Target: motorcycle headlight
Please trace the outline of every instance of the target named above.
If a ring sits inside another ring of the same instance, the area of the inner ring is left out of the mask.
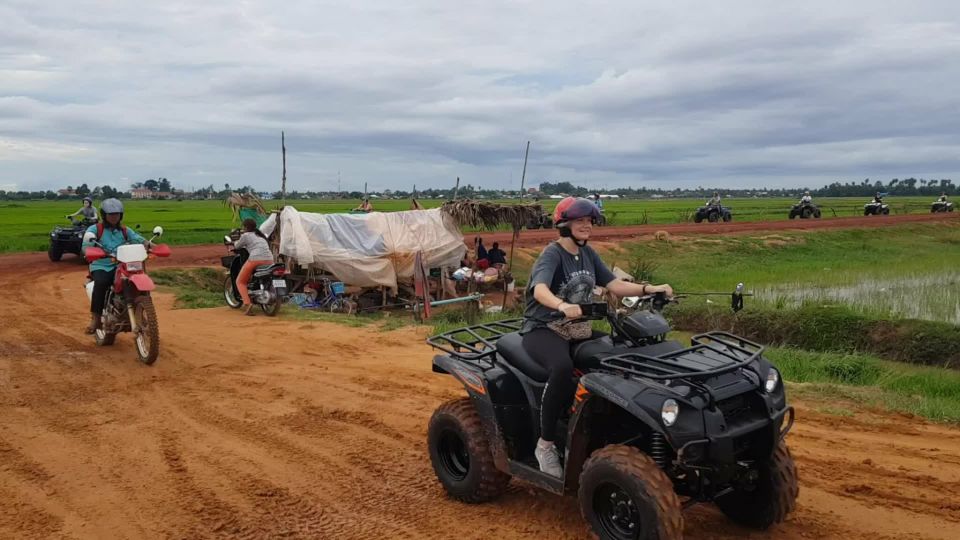
[[[774,368],[770,368],[768,372],[764,387],[767,393],[773,392],[776,388],[780,380],[780,375],[778,371]]]
[[[126,263],[126,270],[131,271],[138,272],[143,270],[143,261],[135,261]]]
[[[677,403],[674,399],[668,399],[663,402],[661,409],[661,417],[665,426],[669,427],[675,424],[678,418],[679,412],[679,407]]]

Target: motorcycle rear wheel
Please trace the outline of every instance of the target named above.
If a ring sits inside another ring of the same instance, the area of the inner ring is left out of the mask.
[[[146,365],[152,365],[158,357],[160,348],[159,331],[155,308],[149,296],[141,296],[135,300],[134,312],[137,324],[137,329],[135,340],[139,360]]]

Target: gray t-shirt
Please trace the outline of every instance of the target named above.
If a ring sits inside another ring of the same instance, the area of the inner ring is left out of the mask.
[[[244,232],[241,236],[235,243],[235,249],[246,248],[249,254],[248,260],[268,260],[273,261],[273,256],[267,241],[253,232]]]
[[[555,320],[555,311],[543,306],[534,298],[533,290],[537,284],[542,283],[547,285],[553,294],[570,304],[583,304],[591,302],[596,284],[605,287],[616,278],[590,246],[580,247],[578,255],[571,254],[555,241],[546,247],[534,264],[528,286],[523,326],[521,332],[525,333],[537,328],[546,326],[548,322]]]

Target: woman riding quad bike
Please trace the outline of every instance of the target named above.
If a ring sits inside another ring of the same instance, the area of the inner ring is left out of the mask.
[[[626,282],[615,277],[592,248],[587,245],[594,224],[599,218],[600,212],[596,205],[587,199],[568,197],[560,202],[555,209],[553,219],[561,238],[545,248],[534,264],[528,286],[523,328],[523,349],[549,373],[549,379],[543,393],[541,416],[541,434],[535,453],[541,471],[560,478],[562,474],[561,460],[554,444],[557,420],[561,412],[571,404],[575,388],[571,348],[575,343],[593,337],[590,321],[578,321],[582,315],[580,305],[592,302],[595,286],[601,286],[620,297],[639,296],[660,292],[672,295],[672,288],[668,285],[653,286]],[[558,312],[563,313],[564,319],[558,322],[553,315]]]

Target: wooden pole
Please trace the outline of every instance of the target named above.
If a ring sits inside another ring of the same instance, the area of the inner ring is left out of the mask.
[[[520,194],[520,199],[522,200],[524,196],[525,173],[526,171],[530,145],[529,139],[526,146],[525,156],[522,175],[521,181]]]
[[[456,181],[453,197],[454,202],[457,199],[459,187],[460,180],[457,176]]]
[[[515,226],[513,228],[513,233],[511,243],[511,248],[508,266],[509,271],[512,277],[514,269],[513,265],[514,259],[515,246],[518,239],[519,231],[519,227]],[[501,313],[505,308],[506,300],[508,292],[508,283],[504,279],[503,296],[501,308]]]
[[[286,171],[285,148],[285,135],[282,130],[282,164],[283,162],[282,171],[282,202],[285,207],[286,199]]]

